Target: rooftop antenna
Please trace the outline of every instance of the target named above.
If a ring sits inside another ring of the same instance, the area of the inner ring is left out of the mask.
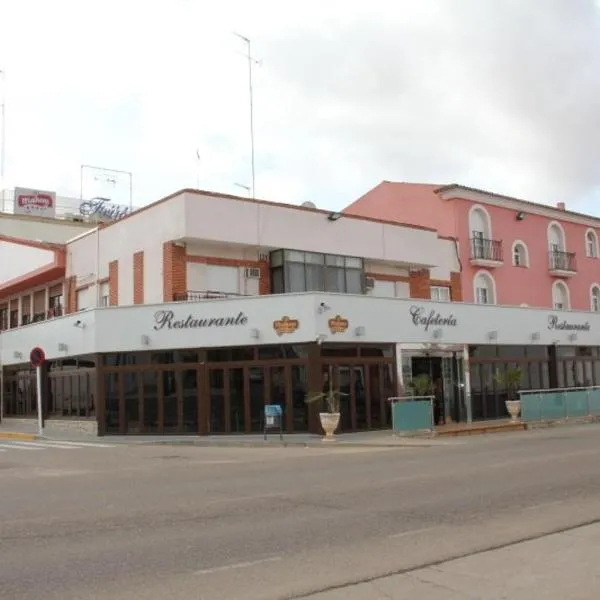
[[[250,130],[251,152],[251,176],[252,178],[251,193],[252,200],[255,198],[255,163],[254,140],[254,128],[253,105],[253,91],[252,68],[253,64],[260,64],[260,61],[256,60],[252,55],[250,39],[238,33],[234,32],[234,35],[241,39],[247,46],[247,52],[246,56],[248,63],[249,91]]]
[[[240,183],[234,183],[234,185],[238,187],[246,190],[249,196],[250,196],[251,192],[251,187]]]

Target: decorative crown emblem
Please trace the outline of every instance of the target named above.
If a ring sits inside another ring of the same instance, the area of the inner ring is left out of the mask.
[[[331,333],[333,334],[346,332],[349,326],[349,321],[338,314],[334,317],[328,320],[328,325]]]
[[[287,316],[283,316],[280,320],[273,321],[273,327],[277,335],[281,336],[285,334],[290,334],[295,332],[299,327],[299,321],[295,319],[291,319]]]

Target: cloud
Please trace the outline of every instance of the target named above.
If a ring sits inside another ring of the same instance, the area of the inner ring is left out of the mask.
[[[236,184],[250,185],[250,142],[246,48],[231,32],[237,31],[252,39],[252,54],[263,63],[253,68],[257,195],[277,201],[311,201],[334,209],[346,205],[382,179],[444,183],[457,182],[548,203],[564,200],[571,208],[593,210],[592,201],[600,196],[600,169],[595,165],[600,152],[600,113],[596,107],[600,92],[600,10],[595,0],[444,0],[345,2],[308,0],[294,6],[269,0],[209,2],[205,0],[93,2],[25,0],[0,0],[0,68],[7,71],[7,180],[10,185],[30,185],[78,195],[81,163],[133,171],[135,204],[144,204],[182,187],[195,185],[231,193],[244,193]]]

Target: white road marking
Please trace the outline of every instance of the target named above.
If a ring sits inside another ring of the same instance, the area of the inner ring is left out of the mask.
[[[411,535],[415,535],[421,533],[438,529],[441,527],[436,526],[432,527],[421,528],[413,530],[410,530],[387,536],[390,538],[399,538]]]
[[[0,448],[10,449],[29,450],[42,450],[42,448],[36,447],[18,447],[13,443],[0,443]]]
[[[110,448],[117,447],[114,445],[106,444],[91,442],[83,442],[61,441],[57,441],[49,440],[44,443],[51,445],[55,445],[79,447],[89,447],[106,448]]]
[[[64,445],[58,445],[50,446],[46,443],[36,442],[26,442],[16,441],[12,444],[20,448],[23,447],[32,448],[30,447],[43,448],[49,448],[70,449],[68,450],[74,449],[73,447]]]
[[[551,501],[531,506],[525,507],[524,510],[535,510],[548,507],[557,505],[562,504],[566,501],[564,500],[557,500],[555,501]]]
[[[247,568],[266,563],[280,561],[284,557],[277,556],[254,561],[242,562],[234,564],[200,570],[195,572],[196,575],[203,575],[227,571],[235,569],[240,569]]]

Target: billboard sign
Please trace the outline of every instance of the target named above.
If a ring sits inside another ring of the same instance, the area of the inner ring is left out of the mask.
[[[56,196],[55,192],[44,191],[25,188],[16,187],[15,190],[13,213],[19,215],[26,215],[55,218],[56,214]]]

